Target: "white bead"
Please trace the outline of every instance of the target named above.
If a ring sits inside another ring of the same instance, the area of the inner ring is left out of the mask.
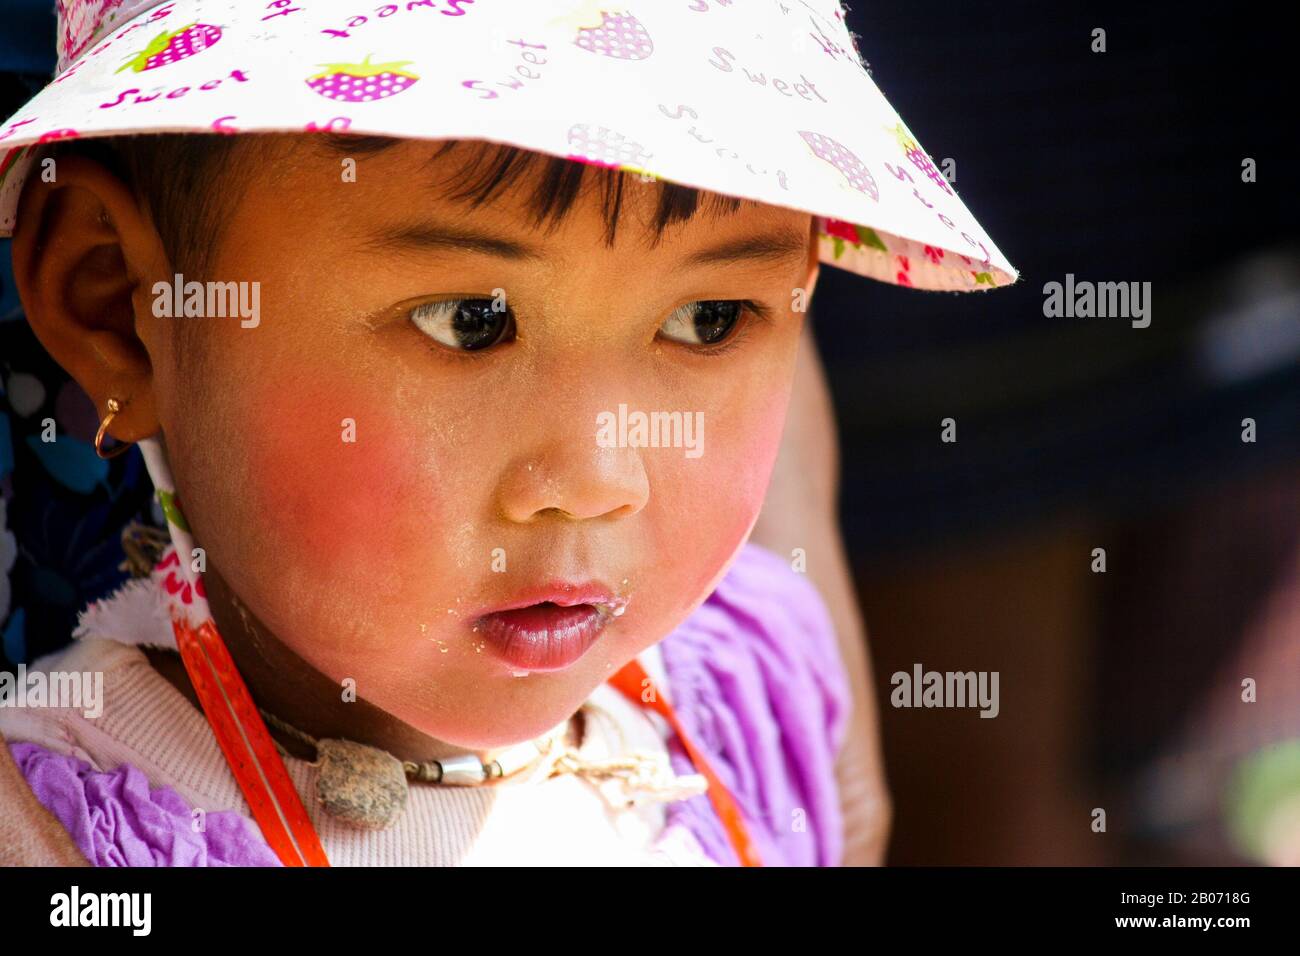
[[[472,754],[467,754],[448,758],[439,762],[442,768],[442,778],[441,783],[448,785],[475,785],[483,783],[487,776],[486,771],[481,761]]]

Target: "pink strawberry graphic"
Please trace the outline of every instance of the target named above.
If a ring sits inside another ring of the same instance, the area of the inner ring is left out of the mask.
[[[946,193],[952,196],[953,192],[946,178],[934,165],[930,157],[919,145],[912,135],[902,124],[898,123],[891,129],[886,129],[895,136],[908,158],[918,170]]]
[[[799,134],[819,158],[831,164],[843,175],[850,186],[878,201],[879,194],[876,182],[869,170],[859,157],[835,140],[825,135],[810,131],[799,130]]]
[[[208,24],[192,23],[173,31],[160,33],[140,52],[128,55],[127,61],[116,72],[121,72],[129,68],[135,73],[155,69],[192,56],[215,44],[222,36],[222,28]]]
[[[653,52],[654,44],[648,32],[638,19],[630,14],[600,10],[601,22],[598,26],[580,27],[574,43],[582,49],[616,59],[629,60],[640,60],[648,58]]]
[[[646,163],[652,155],[638,143],[627,138],[621,133],[602,126],[593,127],[583,122],[570,127],[567,137],[569,146],[568,158],[593,165],[627,169],[633,172],[642,172],[646,170]]]
[[[361,64],[345,63],[319,64],[325,71],[307,79],[307,85],[318,94],[334,100],[353,103],[371,101],[389,97],[407,89],[419,79],[417,75],[401,69],[414,61],[399,61],[371,64],[371,55],[367,55]]]

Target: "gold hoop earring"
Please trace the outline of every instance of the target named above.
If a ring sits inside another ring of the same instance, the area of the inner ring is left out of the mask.
[[[116,414],[122,410],[122,406],[117,399],[110,397],[107,402],[108,413],[101,422],[95,437],[94,444],[96,454],[102,459],[111,459],[127,451],[135,443],[131,442],[120,443],[106,453],[102,450],[102,444],[109,425]]]

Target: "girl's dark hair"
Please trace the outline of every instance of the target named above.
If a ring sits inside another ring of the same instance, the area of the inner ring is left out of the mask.
[[[37,158],[81,155],[99,162],[124,181],[149,212],[175,269],[190,279],[208,280],[212,253],[222,238],[227,219],[240,193],[271,157],[277,134],[142,134],[129,136],[79,139],[52,143],[40,148]],[[440,140],[430,161],[464,146],[474,150],[450,182],[441,187],[448,198],[468,202],[475,208],[490,201],[505,186],[540,163],[545,164],[527,204],[536,226],[550,220],[554,228],[568,215],[587,177],[594,175],[601,190],[607,244],[613,244],[627,177],[635,174],[551,156],[499,143],[477,140]],[[651,226],[656,243],[670,225],[690,220],[702,207],[717,215],[733,213],[750,201],[658,180],[660,195]],[[388,137],[316,133],[321,147],[341,157],[375,155],[404,141]]]
[[[255,148],[245,137],[199,134],[150,134],[57,141],[39,149],[34,170],[46,156],[57,159],[75,155],[95,160],[124,181],[148,211],[174,267],[188,278],[207,279],[211,259],[233,201],[251,177]]]

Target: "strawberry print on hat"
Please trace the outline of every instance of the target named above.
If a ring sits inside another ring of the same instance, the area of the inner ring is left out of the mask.
[[[946,178],[935,166],[931,158],[920,146],[910,132],[899,122],[889,132],[895,136],[907,157],[918,170],[947,194],[952,195],[952,190]]]
[[[13,116],[0,118],[0,239],[16,229],[20,193],[46,143],[74,135],[85,138],[153,133],[240,134],[330,129],[401,139],[479,139],[812,214],[819,261],[880,281],[923,289],[971,291],[1013,284],[1018,275],[876,85],[848,28],[841,0],[401,0],[363,4],[347,0],[45,0],[57,9],[58,76]],[[991,111],[980,122],[1003,122]]]
[[[192,23],[173,31],[163,31],[140,52],[128,55],[127,60],[116,72],[121,72],[129,68],[136,73],[157,68],[191,57],[213,45],[223,36],[221,28],[210,24]]]
[[[325,71],[307,79],[307,86],[322,96],[339,101],[355,103],[383,99],[406,90],[419,79],[418,75],[401,69],[413,62],[409,60],[372,64],[369,53],[362,63],[343,63],[319,64]]]
[[[640,172],[645,171],[644,163],[652,156],[643,146],[612,129],[588,124],[575,124],[569,128],[567,136],[570,158],[594,165]]]
[[[601,10],[601,25],[590,27],[580,27],[574,43],[582,49],[615,59],[632,60],[644,60],[654,52],[654,44],[647,30],[637,18],[630,14]]]
[[[878,188],[874,178],[867,167],[857,155],[829,136],[812,131],[800,130],[799,134],[818,157],[834,166],[844,177],[850,186],[875,200],[879,200]]]

